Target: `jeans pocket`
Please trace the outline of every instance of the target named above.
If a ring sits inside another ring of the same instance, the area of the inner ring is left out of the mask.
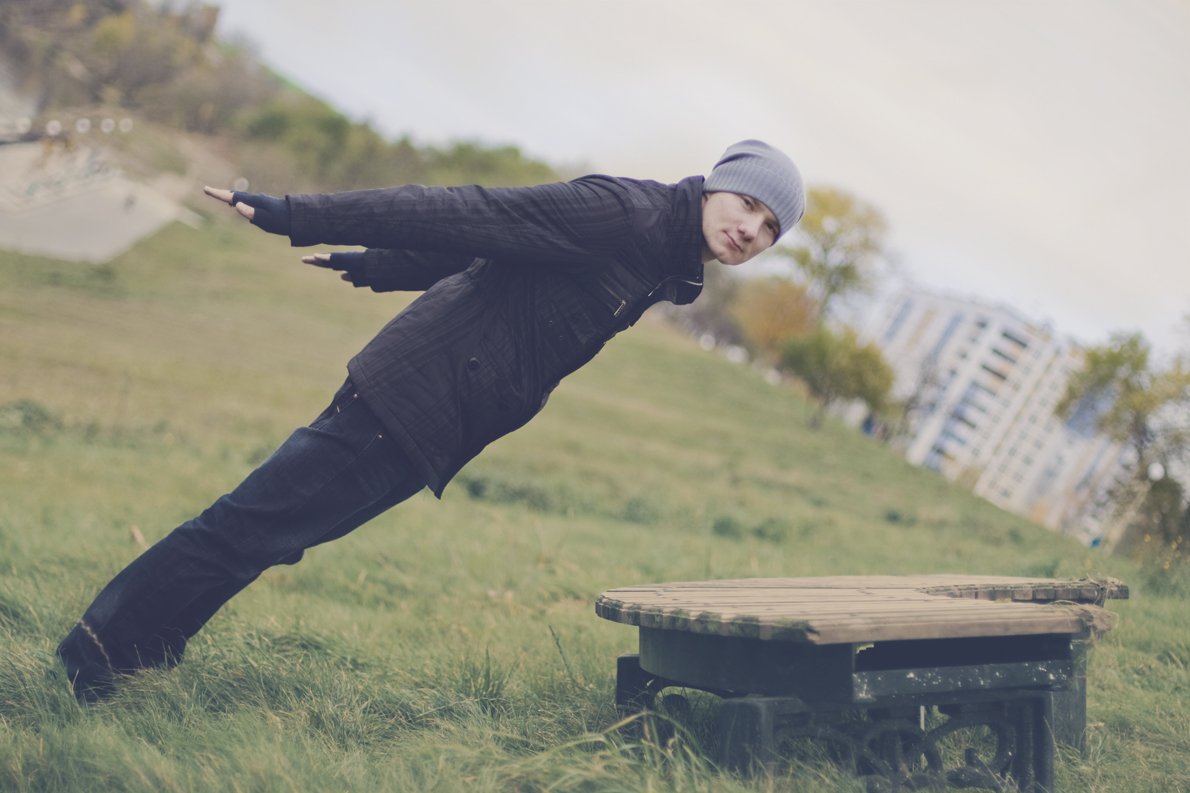
[[[358,392],[349,377],[335,393],[330,403],[308,426],[315,429],[320,427],[357,401],[359,397]]]

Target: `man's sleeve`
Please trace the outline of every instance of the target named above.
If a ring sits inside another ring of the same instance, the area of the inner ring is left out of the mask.
[[[614,253],[629,235],[630,213],[627,200],[612,180],[585,179],[523,188],[444,187],[406,186],[339,193],[289,196],[293,225],[290,237],[293,245],[360,245],[371,248],[431,251],[482,258],[513,256],[556,262],[581,261]]]
[[[345,271],[349,281],[357,287],[368,287],[377,292],[404,290],[421,291],[428,289],[441,279],[464,270],[473,263],[474,257],[470,255],[390,249],[369,249],[357,255],[352,255],[351,263]]]

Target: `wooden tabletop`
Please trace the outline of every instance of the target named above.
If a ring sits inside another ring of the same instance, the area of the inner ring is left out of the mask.
[[[612,589],[601,594],[595,605],[597,615],[608,620],[648,628],[705,634],[824,644],[855,643],[897,640],[1048,634],[1077,635],[1110,629],[1114,617],[1101,606],[1107,599],[1128,598],[1128,586],[1112,579],[1057,579],[956,575],[853,576],[719,580],[654,584]]]

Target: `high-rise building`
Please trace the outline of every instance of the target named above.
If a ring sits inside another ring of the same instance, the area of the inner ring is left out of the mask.
[[[1095,431],[1093,409],[1081,409],[1067,422],[1054,414],[1071,374],[1081,366],[1081,349],[1071,341],[1057,336],[1050,327],[1029,320],[1010,308],[907,289],[881,302],[882,308],[871,313],[862,335],[880,345],[895,374],[894,396],[907,403],[906,426],[901,429],[907,459],[961,483],[998,506],[1096,545],[1106,529],[1106,489],[1124,474],[1126,449]]]

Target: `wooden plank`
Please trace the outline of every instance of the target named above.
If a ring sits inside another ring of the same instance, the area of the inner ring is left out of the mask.
[[[924,620],[936,615],[944,619],[950,614],[969,614],[992,613],[1005,615],[1004,619],[1012,619],[1012,615],[1023,615],[1039,609],[1047,609],[1047,604],[982,601],[936,598],[934,602],[893,599],[852,600],[820,603],[808,602],[723,603],[717,604],[695,601],[648,602],[632,604],[600,602],[600,610],[609,610],[613,608],[622,611],[691,611],[713,613],[723,617],[740,616],[782,615],[793,617],[827,617],[852,613],[874,614],[893,613],[913,614]]]
[[[913,576],[844,576],[726,579],[702,581],[682,581],[624,587],[621,591],[692,588],[705,589],[742,588],[746,589],[771,587],[784,588],[871,588],[916,589],[939,585],[956,586],[968,586],[1036,584],[1049,585],[1069,582],[1059,579],[1048,579],[1024,577],[933,574]]]
[[[598,616],[631,625],[730,636],[789,639],[820,644],[885,640],[1057,633],[1075,634],[1110,626],[1110,615],[1096,606],[1109,598],[1128,597],[1128,588],[1118,581],[1082,579],[1070,581],[1016,577],[927,575],[923,576],[841,576],[817,578],[752,579],[682,582],[619,588],[603,593],[595,605]]]
[[[871,578],[859,577],[848,579],[832,579],[832,586],[813,586],[813,579],[762,579],[740,582],[725,582],[720,586],[711,586],[712,582],[680,583],[609,590],[605,596],[618,595],[630,600],[651,597],[685,597],[690,596],[714,598],[735,597],[747,598],[761,596],[766,593],[788,597],[792,591],[802,590],[807,597],[815,594],[820,598],[853,596],[858,592],[889,590],[927,595],[948,595],[954,597],[974,597],[994,595],[1017,600],[1033,597],[1049,601],[1060,595],[1071,595],[1067,599],[1083,602],[1111,597],[1127,597],[1127,588],[1112,582],[1091,585],[1081,580],[1064,587],[1034,579],[1015,579],[1023,583],[1008,585],[997,579],[992,583],[971,586],[941,583],[937,580],[908,579],[895,587],[883,581],[874,586]]]
[[[779,589],[797,588],[814,589],[919,589],[948,588],[956,592],[977,595],[984,590],[1054,587],[1074,595],[1073,599],[1105,596],[1111,599],[1128,597],[1128,587],[1115,579],[1081,579],[1069,580],[1003,576],[990,576],[935,574],[915,576],[842,576],[807,578],[782,578],[726,579],[714,581],[672,582],[662,584],[627,587],[613,591],[623,592],[692,589],[714,590],[731,589],[751,590],[768,588]]]
[[[666,624],[680,625],[686,623],[730,625],[767,625],[785,627],[800,627],[809,632],[824,634],[833,630],[852,629],[859,625],[869,625],[879,629],[889,625],[912,625],[915,633],[931,632],[937,629],[967,623],[980,622],[982,635],[1008,635],[1036,630],[1023,630],[1024,626],[1044,625],[1056,632],[1064,632],[1068,628],[1077,629],[1082,618],[1078,612],[1057,609],[1049,612],[1013,615],[1007,620],[1003,614],[971,614],[955,613],[945,617],[922,619],[919,614],[899,612],[876,614],[851,613],[824,618],[813,616],[801,618],[781,615],[769,615],[767,619],[738,614],[722,615],[710,613],[666,611],[639,613],[639,624],[659,627]]]

